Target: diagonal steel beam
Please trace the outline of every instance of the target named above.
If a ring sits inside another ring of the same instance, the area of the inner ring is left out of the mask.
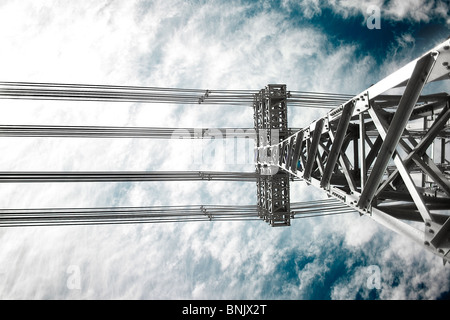
[[[338,158],[340,166],[349,187],[352,191],[356,191],[356,184],[354,180],[353,176],[350,171],[350,162],[347,157],[345,153],[340,153]],[[335,137],[331,130],[330,132],[329,130],[330,141],[335,141]],[[343,150],[345,150],[347,146],[344,146]]]
[[[448,105],[443,109],[421,141],[418,143],[413,139],[409,139],[414,149],[412,149],[407,143],[400,139],[399,144],[408,154],[403,160],[405,167],[409,170],[413,161],[428,175],[450,196],[450,182],[445,177],[436,165],[428,156],[425,151],[444,127],[450,118],[450,109]],[[391,182],[395,184],[395,178],[398,177],[399,171],[397,168],[383,183],[377,190],[376,194],[377,194],[386,188]],[[385,129],[387,127],[387,123],[385,119],[381,118],[379,119]],[[410,136],[406,129],[405,131]]]
[[[378,137],[377,137],[372,145],[370,145],[371,142],[369,138],[367,137],[366,141],[369,145],[370,146],[370,150],[366,158],[366,167],[369,168],[370,168],[373,162],[374,162],[379,151],[383,142],[383,140],[381,136],[379,134]]]
[[[287,171],[291,167],[292,157],[294,150],[295,146],[294,142],[295,140],[295,136],[292,136],[288,141],[287,153],[286,158],[285,168]]]
[[[333,172],[338,159],[341,152],[345,137],[350,121],[354,108],[354,103],[351,101],[345,105],[336,130],[335,137],[333,144],[331,148],[321,181],[321,187],[327,189],[329,188],[331,176]]]
[[[291,170],[292,172],[296,172],[297,170],[297,163],[299,159],[301,150],[303,145],[303,131],[299,131],[296,135],[295,146],[294,153],[293,154],[291,166]]]
[[[431,216],[429,211],[422,196],[415,185],[411,176],[410,175],[408,170],[400,157],[397,152],[394,155],[394,161],[397,168],[412,198],[424,221],[427,219],[431,221]],[[385,119],[375,111],[376,107],[372,110],[369,110],[381,136],[386,140],[387,130],[387,124]],[[375,195],[377,195],[384,189],[385,183],[384,183],[376,190]],[[410,151],[410,147],[405,144],[402,139],[399,139],[399,143]]]
[[[415,105],[417,101],[436,60],[437,52],[431,52],[418,60],[406,87],[390,125],[371,173],[368,178],[360,197],[358,204],[358,208],[368,208],[381,181],[384,173],[405,128],[406,124],[409,120]]]
[[[359,149],[360,175],[360,179],[361,193],[364,188],[365,182],[366,184],[367,175],[366,154],[366,146],[365,148],[366,143],[365,141],[366,133],[364,115],[364,113],[360,113],[359,116]],[[354,170],[357,170],[356,166]]]
[[[425,153],[421,158],[417,155],[413,155],[412,159],[427,175],[431,177],[434,182],[450,197],[450,183],[448,180],[435,164],[432,159],[430,159]]]
[[[325,120],[322,118],[317,121],[315,125],[315,129],[314,129],[312,141],[308,151],[307,160],[304,170],[304,173],[303,177],[305,180],[309,180],[311,176],[313,165],[316,159],[316,157],[323,128]]]

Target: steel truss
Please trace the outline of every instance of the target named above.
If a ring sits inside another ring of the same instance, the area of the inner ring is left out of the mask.
[[[261,147],[282,141],[288,136],[287,109],[287,93],[285,85],[268,85],[266,88],[261,90],[254,98],[254,124],[258,139],[256,141],[256,148]],[[257,179],[257,199],[261,218],[272,226],[286,226],[290,225],[290,198],[289,173],[280,171],[275,167],[261,163],[257,158],[256,171],[261,177]]]
[[[276,166],[285,172],[302,179],[310,185],[317,187],[356,211],[411,239],[440,257],[446,262],[450,260],[450,183],[449,178],[450,170],[447,144],[449,140],[450,96],[446,93],[422,94],[425,85],[432,82],[450,79],[450,41],[447,40],[379,82],[329,112],[323,117],[281,141],[270,145],[258,145],[256,157],[259,166]],[[404,89],[401,95],[388,94],[390,89],[400,90]]]

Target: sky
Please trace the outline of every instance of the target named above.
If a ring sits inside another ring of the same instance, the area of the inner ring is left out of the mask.
[[[259,89],[270,83],[283,83],[291,90],[317,91],[356,94],[447,38],[450,34],[449,3],[442,1],[353,1],[288,0],[272,1],[173,1],[92,1],[0,0],[0,80],[148,86],[212,89]],[[282,300],[425,299],[448,299],[450,295],[450,269],[438,258],[406,239],[359,215],[346,214],[319,218],[294,220],[289,228],[272,228],[262,221],[21,228],[0,229],[0,299],[278,299]],[[254,170],[253,160],[229,161],[220,142],[171,140],[119,139],[2,138],[0,142],[0,171],[117,170]],[[9,184],[0,186],[0,206],[6,208],[49,207],[132,206],[182,204],[256,204],[256,186],[252,183],[165,182],[161,183],[109,183]],[[76,102],[22,101],[1,100],[0,124],[91,125],[193,127],[253,127],[252,108],[227,106]],[[288,114],[290,127],[304,127],[326,112],[322,109],[290,109]],[[300,201],[325,198],[321,192],[297,181],[291,185],[291,200]],[[368,28],[369,7],[379,9],[379,28]]]

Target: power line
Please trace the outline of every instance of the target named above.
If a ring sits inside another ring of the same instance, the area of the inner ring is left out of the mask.
[[[187,205],[183,206],[87,208],[0,209],[0,226],[123,224],[130,223],[155,223],[170,222],[258,220],[265,214],[263,209],[255,205],[241,206],[224,206],[216,205],[200,206]],[[226,105],[253,106],[257,95],[262,93],[258,90],[216,90],[102,85],[18,82],[0,82],[0,99],[121,102]],[[205,138],[211,136],[215,138],[256,138],[255,128],[210,128],[204,129],[184,128],[126,127],[100,126],[58,126],[36,125],[0,125],[0,137],[67,137],[112,138],[149,138],[156,139],[179,138]],[[108,172],[104,171],[72,172],[67,171],[57,172],[35,171],[37,172],[0,172],[0,183],[92,182],[176,181],[232,181],[255,182],[266,177],[254,172],[169,171],[154,172],[142,171],[126,171]],[[289,106],[309,108],[332,108],[351,99],[353,95],[296,91],[290,91],[286,95]],[[347,213],[352,210],[332,200],[291,203],[290,217],[301,219]]]
[[[127,127],[105,126],[58,126],[36,125],[0,125],[0,137],[62,137],[66,138],[70,137],[83,138],[145,138],[149,139],[191,138],[195,139],[200,138],[251,138],[256,138],[256,132],[254,128],[181,128],[159,127]]]
[[[39,171],[31,172],[0,172],[0,183],[27,183],[70,182],[121,182],[154,181],[230,181],[255,182],[262,176],[255,172],[226,172],[204,171],[161,171],[157,172],[147,171],[87,171],[83,172],[63,171],[59,172]]]
[[[37,226],[87,225],[118,224],[185,222],[212,221],[244,221],[259,220],[260,210],[256,205],[181,205],[177,206],[153,206],[131,207],[108,207],[86,208],[54,208],[12,209],[0,209],[0,227]],[[350,213],[355,211],[332,199],[327,200],[292,203],[292,217],[301,219]]]
[[[252,106],[257,90],[230,90],[188,89],[160,87],[102,85],[74,84],[46,83],[20,82],[0,82],[0,99],[56,100],[75,101],[129,102],[144,103],[198,104],[219,105],[233,105]],[[290,106],[312,108],[333,108],[340,104],[347,102],[354,95],[318,92],[290,91],[287,96],[287,101]]]

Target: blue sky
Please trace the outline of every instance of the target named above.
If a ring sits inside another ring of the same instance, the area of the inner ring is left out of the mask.
[[[360,27],[366,25],[367,19],[370,14],[363,10],[363,5],[354,15],[340,14],[334,11],[333,7],[324,5],[320,8],[320,12],[310,17],[303,13],[301,6],[295,7],[289,14],[292,20],[300,26],[307,24],[318,28],[328,36],[330,42],[334,45],[353,43],[357,43],[358,47],[357,54],[361,55],[369,54],[375,58],[378,63],[382,62],[389,57],[390,49],[403,44],[400,40],[405,39],[405,35],[412,36],[407,38],[410,42],[406,49],[416,55],[423,53],[423,49],[427,48],[449,36],[450,32],[449,26],[446,22],[447,17],[445,15],[437,14],[429,16],[426,22],[415,19],[407,15],[401,19],[394,19],[391,14],[384,12],[391,2],[385,1],[379,6],[380,10],[380,29],[374,28],[372,29]],[[377,2],[367,2],[370,4]]]
[[[1,80],[236,89],[259,89],[269,83],[284,83],[292,90],[357,93],[450,36],[447,4],[440,1],[258,1],[49,1],[11,1],[0,1]],[[0,229],[0,299],[57,299],[446,299],[450,290],[450,272],[439,259],[372,221],[348,214],[323,218],[294,220],[291,227],[274,229],[261,222],[43,228]],[[140,140],[24,139],[5,138],[0,141],[0,170],[253,170],[253,163],[227,163],[221,144],[216,146],[215,156],[200,142]],[[195,203],[252,204],[257,200],[254,184],[220,183],[175,183],[94,184],[6,185],[0,189],[0,199],[2,207],[30,207],[189,204]],[[253,122],[251,108],[233,107],[124,104],[3,101],[0,116],[2,124],[43,124],[193,127],[250,127]],[[297,110],[290,108],[290,126],[303,127],[323,114],[323,110]],[[292,184],[292,198],[296,201],[324,198],[323,194],[300,183]],[[369,30],[365,23],[367,7],[372,4],[380,7],[381,29]],[[381,272],[381,288],[372,290],[367,284],[369,267],[376,265]],[[203,164],[194,163],[192,151],[203,148]],[[76,274],[80,286],[69,285]]]

